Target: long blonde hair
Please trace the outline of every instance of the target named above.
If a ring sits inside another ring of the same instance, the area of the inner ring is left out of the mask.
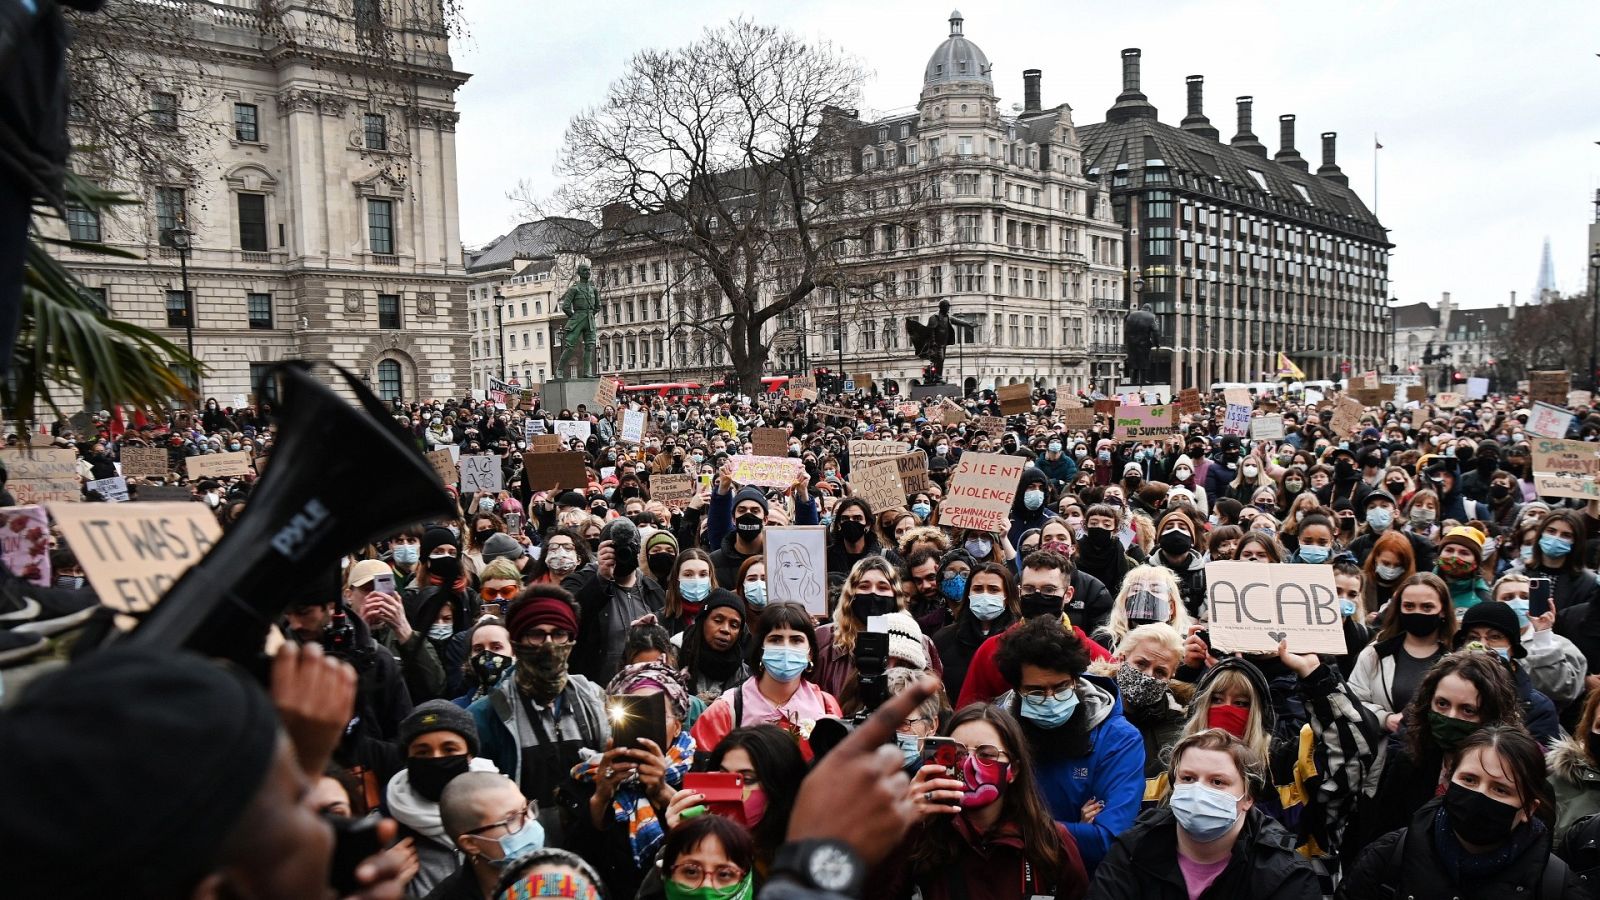
[[[1197,688],[1190,705],[1190,715],[1180,736],[1180,740],[1210,729],[1209,714],[1214,696],[1226,692],[1246,692],[1253,698],[1246,722],[1244,743],[1263,759],[1269,758],[1272,736],[1266,729],[1262,714],[1263,706],[1272,702],[1270,697],[1259,695],[1256,683],[1237,668],[1229,668],[1219,672],[1202,687]]]
[[[883,574],[893,586],[898,610],[906,610],[906,594],[895,567],[882,556],[874,554],[864,557],[855,563],[842,587],[840,599],[833,612],[831,642],[834,647],[846,653],[853,653],[855,640],[859,630],[851,611],[855,594],[855,585],[868,571],[877,571]]]
[[[1115,600],[1105,629],[1112,637],[1111,645],[1119,645],[1131,631],[1126,606],[1127,598],[1138,585],[1153,579],[1162,583],[1167,587],[1167,597],[1170,611],[1167,623],[1180,635],[1187,634],[1190,620],[1183,603],[1181,590],[1174,573],[1164,566],[1147,563],[1128,570]]]

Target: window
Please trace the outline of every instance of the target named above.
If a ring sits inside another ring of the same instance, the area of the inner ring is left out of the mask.
[[[156,212],[156,224],[160,246],[172,247],[171,231],[185,220],[186,193],[184,188],[159,187],[155,189]]]
[[[77,241],[98,242],[102,241],[100,219],[98,213],[80,205],[68,204],[66,221],[68,225],[70,239]]]
[[[380,114],[367,113],[363,115],[364,144],[367,149],[384,151],[388,149],[387,142],[386,117]]]
[[[370,251],[375,254],[391,255],[395,253],[394,246],[393,212],[392,201],[387,200],[369,199],[367,203]]]
[[[190,326],[189,305],[188,293],[180,290],[168,290],[166,294],[166,306],[168,327],[179,328]]]
[[[944,293],[944,287],[942,266],[930,266],[930,288],[932,293],[936,295]]]
[[[401,329],[400,296],[393,294],[378,294],[378,305],[379,327],[386,329]]]
[[[234,123],[236,140],[243,142],[259,142],[259,132],[258,107],[252,104],[236,103],[234,107]]]
[[[249,374],[251,389],[259,401],[278,403],[278,389],[277,379],[272,375],[273,363],[249,363]]]
[[[273,325],[272,298],[271,293],[248,293],[247,298],[249,325],[250,329],[271,329]]]
[[[980,239],[981,220],[979,215],[974,214],[956,215],[957,240],[963,242],[974,242]]]
[[[1258,170],[1247,168],[1246,171],[1262,191],[1270,193],[1264,174]]]
[[[973,154],[973,139],[969,136],[958,137],[958,154],[965,156]]]
[[[400,362],[393,360],[383,360],[378,363],[378,395],[381,400],[392,402],[402,399],[401,383],[402,375]]]
[[[918,161],[918,147],[914,144],[908,144],[905,149],[905,163],[908,165],[915,165]]]
[[[242,194],[237,194],[239,237],[241,250],[261,252],[268,251],[265,203],[265,196],[258,194]]]
[[[176,94],[161,92],[152,92],[151,97],[151,105],[150,114],[153,127],[167,131],[175,131],[178,126],[178,106]]]

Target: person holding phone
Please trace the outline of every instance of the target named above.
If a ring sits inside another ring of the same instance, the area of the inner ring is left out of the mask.
[[[1521,663],[1536,689],[1548,697],[1558,710],[1567,709],[1583,692],[1587,661],[1581,651],[1568,639],[1555,632],[1557,614],[1550,601],[1552,586],[1549,580],[1532,581],[1522,574],[1507,574],[1498,579],[1491,589],[1493,599],[1510,607],[1516,615],[1521,628],[1521,643],[1527,654]],[[1536,610],[1533,604],[1536,593],[1539,605]]]
[[[705,764],[707,772],[737,775],[740,779],[743,822],[755,838],[757,869],[764,872],[769,869],[776,853],[787,837],[788,823],[799,788],[808,771],[807,763],[793,737],[783,729],[773,725],[758,725],[730,731],[711,753]],[[674,797],[667,814],[668,828],[674,828],[682,813],[705,802],[704,795],[687,786]]]
[[[1592,604],[1600,600],[1600,581],[1584,565],[1584,549],[1587,543],[1588,533],[1582,512],[1573,509],[1559,508],[1550,511],[1541,521],[1539,537],[1524,571],[1530,577],[1540,576],[1550,578],[1552,583],[1552,602],[1559,613],[1581,604]]]
[[[386,648],[399,662],[400,672],[412,702],[418,702],[445,694],[447,677],[438,650],[423,631],[413,628],[406,613],[401,594],[396,589],[396,577],[389,565],[381,560],[360,560],[351,565],[346,574],[345,605],[356,612],[367,625],[374,641]]]

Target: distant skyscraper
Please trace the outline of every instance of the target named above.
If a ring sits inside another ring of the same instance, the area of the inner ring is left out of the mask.
[[[1535,296],[1539,302],[1543,303],[1555,296],[1557,290],[1556,285],[1549,237],[1546,237],[1544,241],[1538,278],[1535,291]]]

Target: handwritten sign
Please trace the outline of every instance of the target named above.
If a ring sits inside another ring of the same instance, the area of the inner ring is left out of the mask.
[[[10,572],[39,586],[48,587],[52,585],[52,572],[49,559],[50,531],[45,509],[36,505],[0,508],[0,556]]]
[[[107,502],[121,503],[130,501],[127,478],[119,475],[109,478],[89,481],[86,485],[87,490],[97,493]]]
[[[577,438],[581,442],[587,442],[591,435],[591,423],[587,421],[569,420],[556,420],[550,424],[555,434],[561,437],[563,444],[573,438]]]
[[[1002,454],[970,452],[963,454],[956,464],[949,483],[949,492],[939,509],[939,524],[990,533],[999,533],[1008,530],[1010,512],[1024,465],[1023,458]]]
[[[618,440],[624,443],[641,444],[643,440],[646,421],[646,413],[642,410],[630,410],[623,412],[622,425]]]
[[[1565,437],[1573,419],[1572,414],[1565,409],[1543,402],[1536,402],[1530,410],[1526,428],[1530,434],[1559,439]]]
[[[1566,405],[1570,408],[1579,408],[1591,406],[1593,402],[1593,395],[1591,391],[1581,390],[1575,390],[1567,392]]]
[[[1121,440],[1164,440],[1175,436],[1177,432],[1173,425],[1173,409],[1169,404],[1145,406],[1119,406],[1114,418],[1114,438]]]
[[[1532,371],[1528,373],[1530,399],[1536,402],[1543,402],[1559,406],[1565,403],[1570,386],[1570,376],[1566,370],[1553,370],[1551,371]]]
[[[1248,405],[1230,404],[1226,407],[1225,417],[1221,434],[1242,437],[1247,434],[1251,426],[1251,409]]]
[[[809,613],[819,616],[828,614],[828,587],[826,529],[820,526],[782,526],[767,528],[764,532],[764,557],[766,565],[769,604],[794,603],[802,605]]]
[[[1337,434],[1341,436],[1351,435],[1359,425],[1366,407],[1358,400],[1351,397],[1343,397],[1336,406],[1329,427]]]
[[[792,376],[788,383],[788,395],[790,400],[816,400],[816,379],[812,376]]]
[[[1002,414],[1009,415],[1027,413],[1032,407],[1031,395],[1033,385],[1025,383],[1000,386],[996,388],[996,394]]]
[[[1085,430],[1095,427],[1095,410],[1091,407],[1087,407],[1075,401],[1066,401],[1057,406],[1056,417],[1063,427],[1070,430]]]
[[[588,474],[585,454],[577,451],[562,451],[558,452],[531,452],[524,454],[524,474],[526,487],[532,491],[564,489],[582,490],[588,483]]]
[[[529,435],[527,442],[528,450],[538,452],[557,452],[561,450],[562,439],[558,435],[548,434]]]
[[[1201,400],[1198,388],[1185,388],[1180,391],[1177,401],[1178,410],[1181,414],[1194,415],[1201,412]]]
[[[923,450],[917,450],[910,453],[894,457],[905,496],[930,490],[927,456]]]
[[[814,405],[812,408],[817,415],[841,419],[852,420],[856,418],[856,411],[847,407],[820,405]]]
[[[908,452],[908,445],[897,441],[857,440],[850,440],[848,444],[848,450],[851,461],[867,457],[884,457],[897,456]]]
[[[1205,567],[1211,644],[1216,648],[1236,652],[1275,653],[1280,641],[1287,640],[1291,653],[1344,654],[1346,650],[1339,601],[1335,590],[1333,568],[1325,565],[1280,564],[1239,562],[1210,562]]]
[[[921,415],[922,409],[919,403],[911,402],[902,402],[896,407],[897,413],[900,417],[907,419],[916,419]]]
[[[1001,417],[984,415],[972,416],[968,428],[969,432],[982,432],[992,437],[997,437],[1006,431],[1005,420]]]
[[[140,614],[154,608],[173,584],[212,549],[221,536],[220,526],[208,508],[199,503],[70,504],[61,503],[48,507],[104,606],[125,614]]]
[[[897,463],[892,457],[877,457],[863,460],[852,464],[850,484],[853,496],[866,500],[875,512],[905,506],[905,495]]]
[[[162,485],[143,484],[134,486],[134,494],[133,501],[138,502],[194,502],[192,489],[188,486],[176,485]]]
[[[651,476],[649,481],[652,499],[661,501],[671,509],[684,509],[699,491],[699,485],[695,476],[687,474],[656,474]]]
[[[942,423],[946,426],[959,425],[968,418],[968,413],[962,406],[947,398],[943,398],[940,407],[940,416]]]
[[[73,450],[61,448],[38,448],[26,450],[18,448],[0,449],[0,461],[4,462],[9,478],[7,486],[19,506],[43,503],[75,502],[82,499],[77,468],[77,455]]]
[[[195,481],[207,478],[221,478],[248,475],[251,471],[250,455],[244,451],[238,451],[195,456],[186,458],[187,473],[190,480]]]
[[[787,456],[789,433],[783,428],[758,427],[753,429],[751,433],[751,439],[754,455],[778,457]]]
[[[616,404],[616,399],[620,383],[617,379],[607,376],[602,376],[596,382],[593,406],[594,411],[598,411]]]
[[[1282,415],[1269,415],[1256,418],[1251,423],[1251,436],[1253,440],[1274,441],[1282,440],[1285,436],[1284,421]]]
[[[1568,497],[1587,500],[1600,497],[1600,487],[1595,483],[1600,474],[1600,445],[1589,442],[1557,440],[1538,438],[1532,442],[1531,451],[1536,492],[1541,496]]]
[[[1460,393],[1454,392],[1443,392],[1438,394],[1435,400],[1436,405],[1445,409],[1452,409],[1460,407],[1463,403],[1463,399]]]
[[[1095,400],[1093,406],[1096,415],[1114,416],[1121,402],[1114,398],[1103,399]]]
[[[1427,389],[1425,385],[1408,385],[1404,387],[1405,393],[1405,402],[1421,402],[1427,399]]]
[[[732,479],[738,484],[784,488],[792,486],[805,472],[801,459],[786,457],[765,457],[750,455],[734,455],[729,458],[732,468]]]
[[[1224,390],[1224,401],[1230,405],[1243,405],[1249,407],[1253,405],[1253,399],[1248,389],[1244,388],[1229,388]]]
[[[165,476],[169,470],[169,458],[167,450],[160,448],[127,446],[120,451],[122,474],[128,477],[152,477],[159,478]]]
[[[425,454],[427,461],[440,479],[441,484],[453,486],[457,483],[458,471],[451,452],[447,449],[436,449]]]
[[[460,490],[463,496],[479,492],[494,493],[503,489],[503,473],[499,457],[493,454],[461,455],[458,466]]]

